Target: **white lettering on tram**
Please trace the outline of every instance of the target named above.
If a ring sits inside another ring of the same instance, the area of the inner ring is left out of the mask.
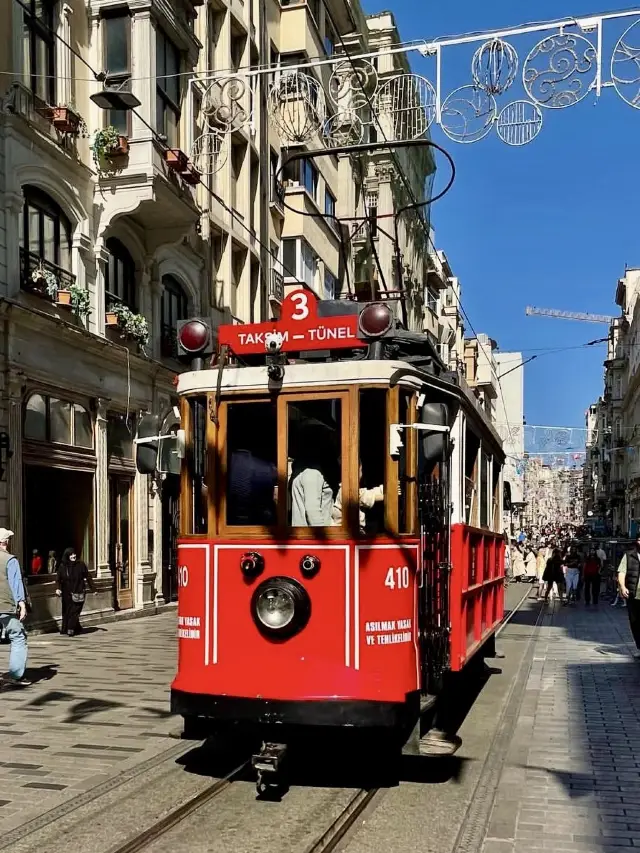
[[[239,332],[238,337],[241,345],[254,344],[264,344],[264,340],[266,332],[259,332],[251,333],[253,332],[243,333]],[[281,332],[284,342],[288,341],[289,337],[288,331]],[[271,333],[272,329],[268,331]]]
[[[372,621],[365,623],[365,641],[368,646],[383,645],[389,645],[401,643],[410,643],[412,640],[412,619],[400,619],[402,620]]]
[[[194,616],[178,616],[178,637],[182,639],[200,639],[200,617]]]

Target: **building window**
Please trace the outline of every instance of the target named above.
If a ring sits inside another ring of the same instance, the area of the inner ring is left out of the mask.
[[[124,245],[118,239],[110,238],[106,243],[108,254],[106,270],[105,292],[107,309],[114,303],[122,303],[128,306],[132,311],[136,310],[135,264],[130,254]]]
[[[84,406],[54,397],[35,393],[30,396],[26,402],[24,416],[24,436],[26,440],[47,442],[86,449],[93,449],[93,424],[91,415]]]
[[[118,10],[111,15],[106,12],[102,21],[103,35],[104,66],[107,72],[106,85],[121,88],[130,90],[131,68],[131,21],[129,13]],[[113,126],[123,135],[129,135],[129,112],[112,110],[107,113],[107,124]]]
[[[43,192],[34,187],[26,186],[23,189],[24,199],[20,251],[22,271],[22,284],[27,289],[33,289],[33,274],[36,269],[42,268],[54,274],[59,287],[68,287],[73,281],[70,271],[71,267],[71,229],[70,222],[56,202]]]
[[[29,7],[29,13],[25,10],[23,17],[24,25],[23,35],[24,81],[38,99],[48,104],[54,104],[56,100],[55,91],[55,81],[56,77],[55,60],[54,12],[55,0],[27,0],[21,5]]]
[[[438,295],[435,291],[430,288],[427,288],[427,306],[430,311],[436,314],[438,313]]]
[[[282,258],[283,270],[285,279],[293,279],[314,286],[317,259],[315,253],[308,243],[302,238],[286,239],[282,241]]]
[[[317,197],[318,181],[318,170],[311,160],[305,159],[300,162],[300,182],[315,201]]]
[[[156,48],[156,76],[157,80],[156,117],[156,131],[166,136],[169,147],[179,148],[180,92],[180,54],[178,49],[161,30],[157,30]]]
[[[307,0],[308,6],[311,13],[318,28],[320,27],[320,9],[321,5],[320,0]]]
[[[177,342],[176,331],[178,322],[187,318],[188,314],[188,302],[187,297],[181,285],[174,277],[168,275],[163,277],[162,282],[163,287],[161,309],[161,352],[164,357],[175,357],[177,353],[176,346]]]
[[[328,189],[325,189],[325,215],[330,217],[335,218],[336,212],[336,199]]]
[[[323,298],[326,300],[331,300],[335,298],[337,290],[337,279],[325,266],[324,273],[324,289]]]
[[[335,36],[331,29],[328,26],[324,38],[324,46],[327,56],[332,56],[335,52],[335,45],[336,41]]]

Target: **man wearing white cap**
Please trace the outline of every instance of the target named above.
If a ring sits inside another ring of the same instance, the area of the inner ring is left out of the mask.
[[[28,653],[26,632],[23,624],[27,614],[26,596],[22,574],[18,559],[9,552],[9,543],[14,534],[6,528],[0,526],[0,623],[10,644],[9,671],[8,678],[3,678],[0,682],[0,686],[5,684],[24,685],[31,684],[24,677]]]

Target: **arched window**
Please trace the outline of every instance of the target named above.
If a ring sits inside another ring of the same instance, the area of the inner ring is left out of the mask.
[[[164,357],[174,357],[176,353],[176,329],[178,321],[186,319],[188,314],[188,299],[180,283],[173,276],[167,275],[162,278],[161,331],[161,352]]]
[[[59,284],[68,286],[73,280],[70,274],[71,266],[71,226],[69,220],[56,202],[38,188],[27,185],[23,187],[24,200],[20,244],[20,252],[23,275],[23,285],[28,289],[33,289],[33,271],[42,268],[56,276]]]
[[[123,244],[115,238],[111,238],[106,241],[106,248],[108,252],[108,258],[106,268],[106,276],[105,289],[107,309],[114,303],[121,303],[127,305],[132,311],[136,311],[136,277],[135,264],[131,255]]]
[[[83,405],[34,392],[26,401],[24,415],[24,438],[29,441],[48,442],[87,449],[93,449],[93,421],[90,413]]]

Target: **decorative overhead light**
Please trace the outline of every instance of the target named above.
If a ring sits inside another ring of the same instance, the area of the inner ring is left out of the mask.
[[[104,110],[127,111],[133,110],[141,105],[141,101],[132,93],[124,90],[106,87],[90,96],[91,100],[100,108]]]

